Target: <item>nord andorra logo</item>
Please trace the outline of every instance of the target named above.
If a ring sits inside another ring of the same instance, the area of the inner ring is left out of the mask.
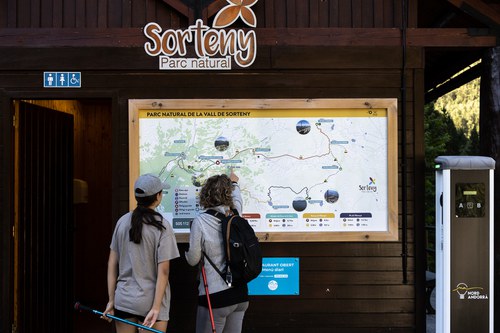
[[[161,26],[154,22],[148,23],[144,28],[144,33],[148,40],[144,45],[145,52],[149,55],[154,57],[159,56],[159,70],[231,70],[232,62],[241,67],[248,67],[255,61],[257,48],[256,34],[254,30],[240,29],[222,29],[230,26],[239,19],[250,27],[255,28],[257,23],[256,15],[251,8],[259,0],[225,0],[229,3],[219,11],[213,21],[212,27],[205,25],[201,19],[197,19],[195,23],[186,29],[171,29],[163,30]],[[187,57],[191,45],[196,57]]]
[[[482,292],[483,288],[481,287],[469,287],[467,284],[463,283],[458,283],[455,289],[452,290],[452,292],[456,292],[461,300],[464,299],[478,300],[483,299],[488,299],[488,295],[483,293]]]
[[[367,185],[358,185],[361,192],[377,192],[377,188],[375,179],[371,177],[369,177],[369,181]]]

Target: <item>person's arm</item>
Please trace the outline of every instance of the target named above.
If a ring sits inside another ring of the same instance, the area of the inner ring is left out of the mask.
[[[200,222],[198,218],[195,218],[191,226],[190,233],[189,250],[185,252],[185,256],[187,261],[189,265],[194,266],[198,264],[201,258],[201,251],[202,253],[201,244],[201,236],[202,234],[200,226]]]
[[[154,325],[158,317],[163,299],[169,282],[168,280],[169,272],[169,260],[162,262],[158,264],[158,272],[155,291],[155,294],[152,308],[150,310],[146,316],[143,325],[150,327]]]
[[[233,169],[232,168],[229,177],[232,183],[233,189],[232,187],[232,192],[233,208],[237,210],[239,214],[242,214],[243,205],[243,201],[241,196],[241,192],[238,184],[239,178],[233,171]]]
[[[105,316],[108,314],[114,315],[114,302],[116,285],[118,274],[118,255],[116,251],[110,249],[109,260],[108,258],[107,277],[108,301],[106,308],[103,314],[102,318],[107,320],[107,321],[111,322],[111,319]]]

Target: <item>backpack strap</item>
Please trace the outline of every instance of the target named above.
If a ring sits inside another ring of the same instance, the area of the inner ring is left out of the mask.
[[[213,209],[208,209],[204,212],[206,213],[213,216],[222,221],[225,217],[225,215]]]
[[[224,281],[226,280],[224,274],[214,263],[207,254],[203,251],[202,252],[203,255],[214,269],[221,277]],[[204,212],[215,217],[221,221],[227,217],[223,214],[213,209],[209,209]]]
[[[225,243],[226,247],[225,251],[227,258],[226,257],[226,261],[228,264],[231,260],[230,253],[230,239],[229,241],[230,236],[230,232],[231,228],[232,220],[234,216],[239,215],[237,210],[232,208],[230,208],[229,215],[225,215],[213,209],[207,209],[205,212],[217,218],[222,222],[224,220],[226,221],[226,225],[227,227],[225,235]],[[207,258],[210,263],[210,260],[207,256]],[[212,266],[214,266],[213,263]]]
[[[208,209],[204,212],[215,217],[219,219],[220,220],[222,220],[228,216],[213,209]],[[239,215],[238,211],[236,209],[232,208],[230,208],[230,212],[229,216],[234,215]]]
[[[226,243],[226,252],[228,257],[226,261],[231,262],[230,249],[230,234],[233,218],[238,215],[233,215],[228,219],[227,223],[226,238],[225,245]]]
[[[239,215],[236,209],[231,208],[227,215],[223,214],[212,209],[204,211],[220,220],[222,224],[222,228],[226,227],[225,234],[223,231],[223,234],[225,237],[224,241],[226,258],[226,266],[225,273],[222,273],[215,265],[207,255],[203,252],[204,255],[212,266],[218,273],[230,288],[232,284],[232,274],[230,265],[231,261],[230,242],[230,236],[233,219]]]
[[[203,256],[207,259],[210,264],[221,277],[222,278],[225,280],[224,275],[224,273],[220,271],[210,258],[203,250],[202,252]]]

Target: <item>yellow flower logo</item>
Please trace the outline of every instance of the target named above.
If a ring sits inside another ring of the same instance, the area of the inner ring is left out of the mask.
[[[229,4],[220,10],[214,19],[213,28],[223,28],[228,26],[232,24],[240,17],[244,23],[251,27],[256,27],[257,20],[254,12],[250,7],[254,5],[259,0],[226,0]]]

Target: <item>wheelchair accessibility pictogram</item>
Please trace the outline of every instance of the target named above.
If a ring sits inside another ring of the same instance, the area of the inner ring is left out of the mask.
[[[81,86],[80,79],[80,73],[70,73],[69,84],[69,86],[76,86],[80,87]]]

